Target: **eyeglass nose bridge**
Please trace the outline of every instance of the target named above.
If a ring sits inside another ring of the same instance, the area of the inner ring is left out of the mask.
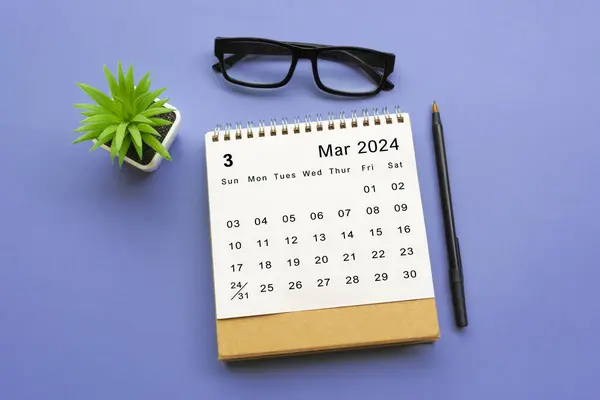
[[[297,58],[300,59],[305,59],[314,60],[316,57],[317,52],[315,49],[309,48],[305,48],[299,47],[297,50]]]

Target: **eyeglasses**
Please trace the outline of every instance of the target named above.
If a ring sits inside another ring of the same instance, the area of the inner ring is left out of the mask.
[[[219,61],[212,66],[213,70],[220,72],[227,81],[239,85],[254,88],[278,88],[287,84],[291,79],[299,59],[307,59],[311,61],[313,74],[316,86],[325,92],[337,95],[358,97],[374,95],[383,90],[388,91],[394,89],[394,84],[387,79],[394,69],[395,59],[394,54],[361,47],[337,46],[292,42],[284,42],[260,38],[225,38],[217,37],[215,41],[214,53]]]

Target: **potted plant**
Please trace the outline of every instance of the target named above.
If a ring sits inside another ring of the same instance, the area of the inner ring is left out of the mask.
[[[110,91],[110,96],[95,88],[82,83],[76,83],[96,104],[73,104],[77,109],[84,109],[81,114],[85,116],[75,132],[84,133],[72,142],[74,144],[86,141],[94,141],[91,151],[101,147],[108,151],[112,162],[117,156],[120,168],[125,162],[147,173],[156,170],[163,159],[172,160],[169,149],[177,135],[181,117],[178,109],[167,103],[169,99],[158,98],[166,88],[150,91],[151,80],[148,72],[135,85],[134,81],[134,73],[131,65],[125,74],[119,61],[116,78],[105,64],[104,72]]]

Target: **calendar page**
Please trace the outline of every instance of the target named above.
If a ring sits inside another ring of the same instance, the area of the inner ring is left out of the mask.
[[[409,115],[403,114],[405,121],[375,124],[371,116],[369,126],[363,126],[362,118],[354,128],[349,118],[343,130],[336,119],[334,130],[323,124],[323,130],[295,133],[291,126],[285,136],[280,125],[272,137],[268,128],[262,138],[255,129],[250,139],[245,128],[237,139],[233,130],[229,140],[224,140],[223,131],[215,142],[211,131],[206,134],[206,153],[216,314],[219,319],[427,298],[434,297],[432,278]]]

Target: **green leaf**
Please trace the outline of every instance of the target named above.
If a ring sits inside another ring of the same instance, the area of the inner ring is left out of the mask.
[[[91,116],[84,119],[84,120],[80,121],[81,124],[90,123],[107,122],[116,123],[124,122],[119,118],[113,114],[97,114],[92,116]]]
[[[140,159],[142,158],[142,140],[140,132],[137,127],[136,124],[129,124],[128,128],[134,143],[137,152]]]
[[[169,98],[165,98],[157,101],[156,102],[151,104],[148,108],[149,109],[162,107],[170,100]]]
[[[128,69],[127,73],[125,77],[125,82],[127,94],[127,98],[131,100],[134,93],[134,76],[133,65],[130,65]]]
[[[117,71],[118,76],[118,80],[121,94],[126,94],[125,88],[126,89],[125,77],[123,71],[121,62],[119,60],[118,65],[118,73]]]
[[[117,149],[121,147],[125,136],[126,130],[128,123],[124,122],[120,124],[119,125],[116,130],[115,143],[116,141]]]
[[[114,161],[115,156],[118,154],[118,150],[119,150],[116,143],[117,143],[115,139],[111,142],[111,146],[110,153],[111,161],[115,162]]]
[[[102,130],[108,126],[108,125],[113,123],[109,122],[98,122],[96,123],[92,123],[81,126],[73,131],[76,132],[85,132],[95,130]]]
[[[147,109],[148,107],[166,88],[162,88],[155,91],[146,94],[135,100],[135,108],[137,113],[138,113]]]
[[[100,130],[94,130],[80,136],[71,143],[74,144],[89,140],[92,140],[98,138],[102,131]]]
[[[172,125],[173,123],[174,122],[161,118],[149,118],[152,123],[153,126],[163,126]]]
[[[113,98],[120,95],[120,91],[119,86],[115,78],[112,73],[106,65],[104,65],[104,70],[105,76],[109,86]]]
[[[127,102],[122,99],[118,96],[115,96],[115,102],[119,108],[119,116],[122,120],[126,119],[128,115],[131,115],[131,111],[127,111],[131,109],[131,108]]]
[[[146,117],[150,117],[161,114],[165,114],[169,113],[173,111],[173,109],[169,108],[161,107],[159,108],[149,108],[144,111],[143,111],[139,114]]]
[[[101,138],[99,137],[96,141],[96,143],[90,148],[90,152],[95,150],[110,140],[113,140],[115,135],[115,132],[113,132],[109,134],[105,136],[107,137]],[[112,149],[112,145],[111,143],[111,147]]]
[[[102,145],[115,136],[116,128],[117,130],[118,125],[112,125],[104,129],[100,135],[98,136],[97,141],[94,145],[90,151],[94,150]]]
[[[97,113],[92,111],[85,111],[80,113],[83,115],[86,116],[92,116],[97,115]]]
[[[105,113],[110,112],[110,110],[104,107],[97,105],[89,104],[80,103],[76,104],[73,104],[74,107],[87,110],[94,112],[101,113]]]
[[[148,133],[157,136],[161,136],[153,127],[149,125],[144,123],[139,123],[141,124],[138,124],[139,131],[142,132]]]
[[[161,143],[153,136],[147,133],[142,133],[142,138],[145,143],[166,159],[170,161],[172,160],[171,156]]]
[[[91,98],[95,101],[101,106],[113,112],[117,112],[117,108],[114,102],[106,95],[99,90],[90,86],[86,84],[80,83],[76,84]]]
[[[140,80],[137,85],[134,92],[134,96],[132,96],[136,99],[142,95],[148,92],[149,89],[151,84],[151,79],[149,78],[150,74],[148,71]]]
[[[152,124],[152,120],[140,114],[137,114],[132,120],[132,121],[141,123]]]
[[[131,139],[128,135],[124,140],[122,146],[119,151],[118,157],[119,161],[119,165],[121,168],[125,157],[127,153],[131,144]]]

